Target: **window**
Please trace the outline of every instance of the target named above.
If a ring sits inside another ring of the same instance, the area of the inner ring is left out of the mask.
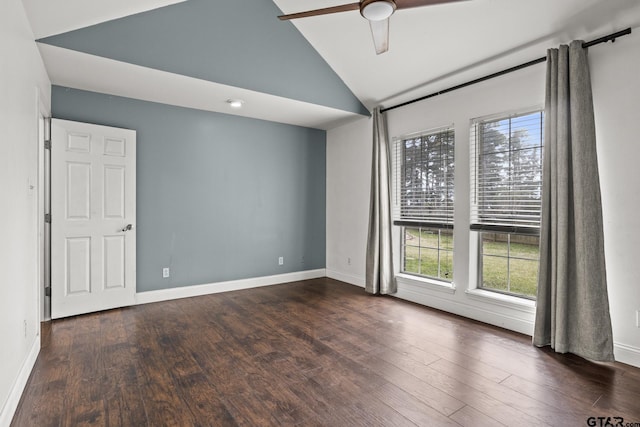
[[[405,273],[428,277],[449,282],[453,280],[453,212],[454,190],[454,132],[451,127],[432,131],[413,136],[397,139],[395,143],[395,159],[394,224],[402,226],[401,271]]]
[[[474,121],[471,134],[472,139],[471,228],[479,233],[479,287],[490,290],[532,298],[536,297],[539,250],[539,234],[541,202],[542,159],[543,137],[543,112],[537,111]]]
[[[402,272],[440,279],[446,281],[451,281],[453,277],[453,230],[447,229],[412,227],[403,227],[402,262]]]
[[[480,232],[480,266],[481,288],[532,298],[536,298],[539,255],[539,237],[532,235],[523,235],[508,233],[492,233]]]

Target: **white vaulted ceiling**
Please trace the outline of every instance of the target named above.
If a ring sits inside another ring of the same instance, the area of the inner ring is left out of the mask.
[[[295,25],[366,106],[370,108],[381,103],[388,105],[441,89],[540,57],[545,56],[547,48],[579,38],[588,39],[605,35],[627,27],[640,26],[640,0],[469,0],[452,3],[397,11],[390,19],[390,52],[375,56],[368,23],[356,11],[295,20]],[[300,0],[273,0],[285,13],[346,3],[339,0],[316,0],[304,2],[302,8]]]
[[[547,48],[579,38],[588,40],[628,27],[640,27],[640,0],[467,0],[448,4],[397,11],[390,19],[390,51],[381,55],[375,55],[368,23],[355,11],[276,23],[282,26],[295,26],[308,42],[308,49],[315,49],[356,97],[369,109],[381,104],[386,106],[507,68],[545,55]],[[207,79],[199,79],[188,75],[77,51],[43,44],[41,48],[46,65],[54,84],[214,111],[229,112],[219,100],[237,91],[253,101],[238,114],[259,118],[326,129],[362,115],[356,112],[289,96]],[[42,38],[180,2],[175,0],[35,0],[23,0],[36,38]],[[290,13],[347,3],[337,0],[273,0],[277,8],[257,10],[252,17],[270,24],[279,12]],[[211,40],[214,44],[227,43],[236,35],[228,33],[228,37]],[[296,63],[298,54],[291,51],[285,62]],[[92,77],[78,69],[94,70],[98,77]],[[176,22],[175,32],[190,22]],[[269,34],[255,34],[260,38],[269,38]],[[237,32],[252,30],[239,26]],[[307,85],[319,85],[316,81],[309,80]],[[166,88],[158,94],[157,85]],[[256,74],[256,81],[266,77]]]

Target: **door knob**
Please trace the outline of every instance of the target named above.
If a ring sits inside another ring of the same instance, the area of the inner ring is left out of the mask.
[[[132,229],[132,224],[127,224],[124,228],[119,231],[125,232],[128,231]]]

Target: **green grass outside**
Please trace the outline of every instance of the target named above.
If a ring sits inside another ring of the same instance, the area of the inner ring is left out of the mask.
[[[452,233],[442,232],[439,239],[438,232],[424,229],[420,232],[416,229],[406,228],[405,241],[405,261],[404,272],[419,274],[425,276],[437,278],[449,281],[453,280],[453,237]],[[438,270],[438,251],[440,256],[440,273]]]
[[[483,266],[482,279],[482,287],[533,297],[536,296],[537,287],[539,250],[538,246],[533,244],[511,243],[509,254],[510,258],[506,258],[507,254],[507,242],[500,242],[484,241],[482,262]],[[507,287],[507,274],[510,275],[509,287]]]
[[[483,245],[483,256],[482,287],[532,297],[536,297],[539,250],[536,244],[511,243],[509,254],[507,250],[507,242],[484,240]],[[417,229],[405,228],[405,263],[403,271],[446,280],[453,281],[453,235],[449,232],[441,232],[439,242],[437,231],[423,230],[419,233]],[[440,275],[438,271],[438,246],[440,250]],[[510,277],[509,283],[507,279],[508,273]]]

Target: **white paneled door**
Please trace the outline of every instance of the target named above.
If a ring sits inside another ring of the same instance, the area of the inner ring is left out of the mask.
[[[136,227],[136,182],[136,131],[53,119],[51,137],[51,314],[54,319],[134,304],[136,284]]]

